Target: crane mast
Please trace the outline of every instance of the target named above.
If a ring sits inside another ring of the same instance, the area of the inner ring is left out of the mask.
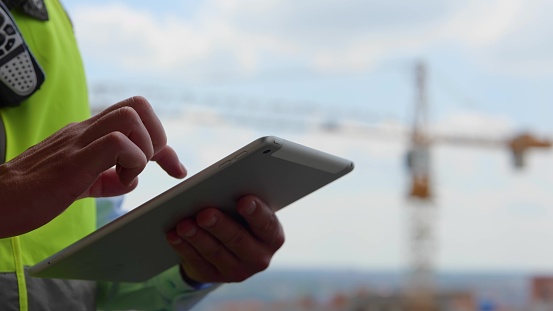
[[[513,156],[513,166],[517,169],[524,169],[527,152],[532,149],[549,149],[552,145],[551,140],[540,138],[526,132],[503,139],[493,139],[482,137],[452,136],[439,136],[433,135],[429,132],[428,103],[426,86],[427,82],[427,69],[425,63],[419,62],[415,68],[415,84],[416,92],[413,124],[409,137],[409,148],[407,152],[407,165],[410,177],[410,186],[408,196],[408,270],[406,293],[406,310],[411,311],[433,311],[438,310],[436,298],[439,293],[434,283],[435,275],[435,258],[437,247],[437,241],[435,232],[437,209],[433,196],[430,146],[434,144],[472,145],[482,147],[496,147],[507,148]]]
[[[407,155],[407,163],[411,178],[408,196],[408,261],[408,273],[406,293],[407,302],[407,309],[411,311],[425,311],[436,310],[434,299],[434,254],[436,242],[434,232],[434,226],[436,214],[436,207],[433,203],[430,183],[431,179],[430,154],[430,138],[428,126],[428,106],[426,90],[426,81],[427,75],[425,63],[419,62],[415,68],[415,79],[416,92],[414,118],[412,130],[410,135],[409,148]]]

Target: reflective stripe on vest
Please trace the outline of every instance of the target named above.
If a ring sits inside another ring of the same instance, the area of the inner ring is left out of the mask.
[[[29,295],[25,302],[28,306],[28,310],[47,311],[57,311],[61,310],[82,311],[92,311],[96,310],[96,283],[88,281],[46,279],[30,278],[26,269],[24,274]],[[21,309],[19,296],[18,283],[18,279],[15,273],[0,273],[0,301],[2,302],[1,311],[18,311]]]

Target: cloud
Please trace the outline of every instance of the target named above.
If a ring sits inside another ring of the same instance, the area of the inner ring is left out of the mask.
[[[495,69],[503,73],[508,73],[522,75],[526,76],[531,75],[550,75],[553,71],[553,45],[552,41],[553,37],[549,30],[553,25],[548,13],[553,9],[553,4],[548,1],[530,0],[517,7],[517,13],[507,31],[490,45],[487,50],[483,53],[487,62],[495,66]]]
[[[507,68],[529,67],[536,69],[543,63],[550,64],[553,47],[544,30],[550,28],[546,12],[549,5],[543,1],[499,0],[489,2],[475,1],[451,1],[428,0],[413,2],[396,0],[390,1],[301,1],[207,0],[196,8],[192,17],[180,18],[182,7],[162,13],[140,9],[124,3],[84,4],[72,8],[78,37],[89,62],[122,68],[138,74],[195,79],[209,79],[227,75],[237,77],[252,75],[264,70],[282,67],[298,67],[319,72],[347,72],[367,70],[382,60],[398,57],[423,55],[448,44],[461,47],[471,54],[492,66]]]
[[[494,1],[473,1],[465,2],[465,5],[458,7],[455,12],[439,31],[441,40],[447,40],[456,41],[476,49],[492,46],[510,34],[520,18],[519,13],[523,9],[526,2],[522,0],[498,0]]]
[[[551,52],[544,29],[550,29],[546,15],[548,5],[542,1],[502,0],[490,1],[418,1],[416,5],[403,1],[300,1],[207,0],[195,9],[195,15],[180,19],[180,11],[152,12],[124,4],[80,5],[74,7],[73,18],[87,64],[123,69],[141,77],[208,79],[215,73],[236,77],[252,75],[272,67],[306,67],[321,72],[366,70],[380,61],[402,55],[423,54],[451,43],[479,59],[494,70],[516,73],[518,69],[548,71]],[[547,186],[553,184],[553,166],[548,154],[532,154],[526,171],[515,174],[511,169],[507,151],[443,146],[435,150],[432,164],[436,198],[441,211],[436,224],[439,231],[440,267],[494,266],[500,259],[506,266],[549,267],[553,255],[543,251],[544,240],[551,237],[549,229],[553,217],[547,208],[553,205]],[[406,145],[404,140],[382,141],[369,136],[347,137],[312,131],[292,132],[282,129],[272,133],[355,160],[356,168],[335,190],[293,210],[282,212],[290,233],[289,246],[277,261],[287,264],[299,261],[316,265],[352,264],[369,268],[388,264],[399,267],[404,264],[406,233],[403,224],[407,217],[402,211],[408,177],[402,166]],[[165,119],[170,141],[193,174],[249,141],[266,134],[267,129],[236,129],[219,114],[208,111],[204,116],[210,125],[198,126],[192,115]],[[433,129],[446,134],[482,136],[507,133],[514,127],[509,119],[482,114],[456,112],[440,120]],[[154,166],[149,166],[145,172],[138,189],[128,196],[127,207],[133,207],[177,183]],[[301,220],[318,217],[307,230]],[[334,254],[328,247],[327,240],[339,246]],[[311,245],[308,252],[300,253],[303,245]]]
[[[203,37],[201,32],[194,31],[194,27],[181,20],[177,20],[174,16],[162,20],[145,10],[141,11],[120,3],[81,7],[75,10],[74,16],[76,32],[85,55],[89,55],[92,59],[140,73],[160,71],[171,71],[176,66],[190,64],[211,54],[210,37]]]

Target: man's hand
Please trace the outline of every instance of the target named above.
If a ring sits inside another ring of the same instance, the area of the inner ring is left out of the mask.
[[[251,196],[247,196],[237,201],[237,211],[243,217],[247,224],[241,224],[231,217],[214,208],[208,208],[198,213],[195,219],[187,219],[180,222],[175,229],[167,233],[167,239],[181,259],[181,265],[187,277],[193,281],[203,283],[226,282],[240,282],[267,268],[274,254],[284,244],[284,235],[282,227],[274,212],[258,198]]]
[[[87,197],[97,197],[121,195],[130,191],[136,187],[138,182],[137,178],[150,160],[157,162],[169,175],[180,178],[185,176],[186,172],[173,149],[168,146],[165,131],[149,103],[143,97],[133,97],[108,108],[95,116],[82,122],[69,124],[40,143],[30,148],[14,159],[0,166],[0,238],[22,234],[46,224],[62,212],[77,199]]]

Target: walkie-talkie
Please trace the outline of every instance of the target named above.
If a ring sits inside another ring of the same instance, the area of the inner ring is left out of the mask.
[[[0,1],[0,107],[12,106],[16,106],[37,91],[44,81],[45,77],[42,69],[27,46],[9,11],[2,1]]]

